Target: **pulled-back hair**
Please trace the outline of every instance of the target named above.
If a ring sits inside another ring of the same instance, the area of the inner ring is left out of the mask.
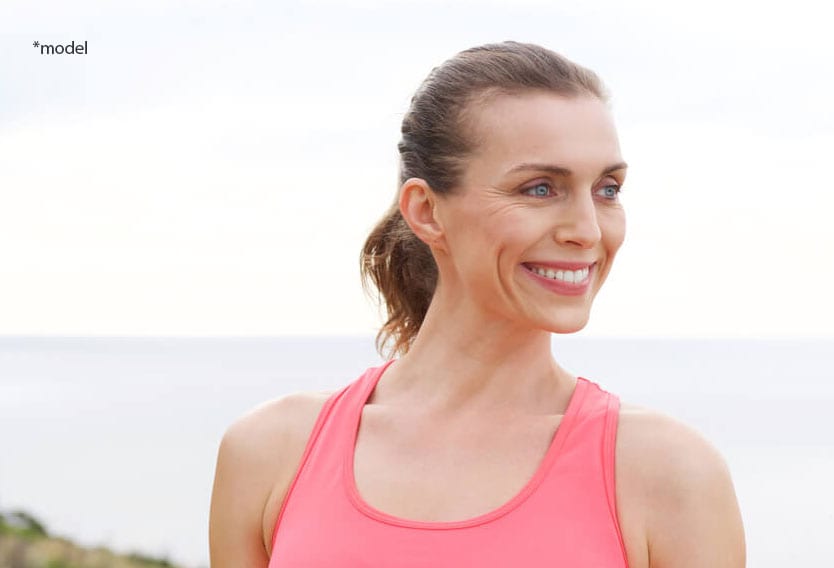
[[[543,91],[569,97],[592,96],[608,102],[607,90],[595,73],[550,50],[534,44],[506,41],[470,48],[459,53],[432,70],[414,94],[401,126],[399,181],[400,188],[408,178],[422,178],[435,193],[441,196],[454,192],[464,171],[466,158],[474,152],[476,143],[472,130],[471,111],[493,96]],[[401,214],[396,194],[394,201],[368,236],[360,254],[360,267],[363,289],[368,293],[368,282],[372,282],[384,299],[389,317],[376,336],[376,350],[385,358],[408,351],[422,324],[437,285],[438,269],[430,248],[413,233]],[[385,347],[391,340],[394,344],[384,353]]]

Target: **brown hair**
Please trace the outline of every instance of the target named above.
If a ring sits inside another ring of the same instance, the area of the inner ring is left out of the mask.
[[[432,70],[414,94],[401,125],[399,186],[411,177],[424,179],[434,193],[443,196],[454,191],[463,172],[466,157],[474,150],[476,141],[467,128],[472,110],[493,96],[541,90],[567,96],[590,95],[607,102],[609,97],[603,84],[595,73],[550,50],[534,44],[506,41],[470,48],[459,53]],[[413,233],[401,214],[397,197],[366,239],[360,255],[360,270],[363,288],[367,294],[370,280],[385,299],[388,318],[376,336],[376,350],[385,358],[407,352],[423,321],[437,285],[438,269],[430,248]],[[392,339],[393,347],[383,354],[383,347]]]

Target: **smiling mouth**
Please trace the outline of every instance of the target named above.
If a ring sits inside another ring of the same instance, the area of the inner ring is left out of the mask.
[[[581,285],[586,283],[589,277],[590,269],[597,263],[575,270],[557,269],[524,263],[523,266],[528,270],[538,275],[549,279],[571,284]]]

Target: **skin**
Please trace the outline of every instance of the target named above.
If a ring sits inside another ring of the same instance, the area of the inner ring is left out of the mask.
[[[355,452],[355,476],[358,491],[371,506],[402,518],[439,521],[467,519],[498,507],[511,498],[536,471],[576,385],[576,377],[558,365],[551,352],[550,333],[573,333],[586,326],[593,301],[606,279],[625,236],[625,212],[615,189],[625,182],[625,167],[609,168],[623,163],[614,123],[606,105],[592,97],[565,98],[545,92],[492,98],[476,110],[472,133],[479,142],[455,193],[439,196],[421,178],[408,179],[400,189],[400,211],[416,235],[431,247],[439,269],[438,288],[410,351],[389,366],[363,409]],[[745,565],[744,531],[729,471],[720,453],[695,430],[670,417],[645,408],[622,403],[616,445],[616,498],[619,519],[630,568],[737,568]],[[212,567],[267,566],[275,521],[321,406],[332,391],[288,395],[255,409],[231,426],[221,442],[210,514],[210,544]],[[595,262],[588,292],[580,297],[557,294],[537,283],[521,264],[542,260]],[[524,163],[545,164],[571,170],[567,175],[540,168],[509,172]]]

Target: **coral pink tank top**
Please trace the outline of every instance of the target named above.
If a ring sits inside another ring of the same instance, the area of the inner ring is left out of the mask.
[[[320,412],[297,471],[284,500],[275,525],[269,568],[395,567],[400,568],[526,567],[627,568],[627,561],[616,509],[614,471],[615,442],[620,399],[580,376],[563,417],[535,474],[511,500],[490,512],[465,520],[446,522],[427,522],[394,517],[365,503],[356,488],[353,472],[354,451],[363,407],[391,360],[379,366],[368,368],[359,378],[331,395]]]

